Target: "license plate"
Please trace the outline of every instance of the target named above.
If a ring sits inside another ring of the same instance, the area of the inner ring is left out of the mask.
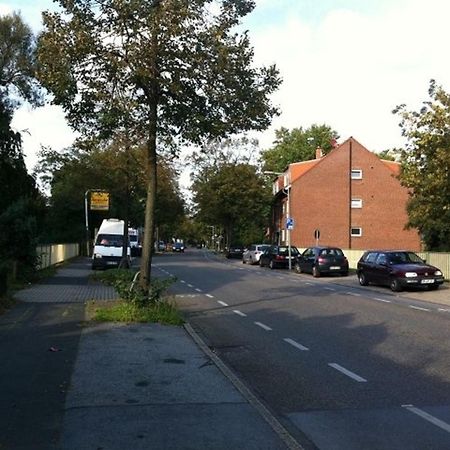
[[[423,279],[422,281],[421,279],[421,284],[430,284],[434,283],[435,280],[433,279]]]
[[[115,265],[118,264],[114,261],[107,261],[107,265]]]
[[[330,270],[339,270],[342,268],[339,266],[330,266]]]

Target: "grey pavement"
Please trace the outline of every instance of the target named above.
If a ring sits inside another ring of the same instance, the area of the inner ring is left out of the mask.
[[[264,449],[301,448],[267,410],[216,360],[192,329],[158,324],[122,324],[88,322],[82,326],[77,350],[74,354],[73,368],[62,412],[61,426],[57,433],[57,443],[50,447],[67,450],[212,449]],[[81,258],[58,269],[57,274],[41,284],[31,286],[17,293],[16,297],[24,306],[39,302],[39,306],[82,303],[88,300],[103,300],[118,298],[111,288],[89,280],[90,269],[89,260]],[[24,449],[38,447],[20,445]]]

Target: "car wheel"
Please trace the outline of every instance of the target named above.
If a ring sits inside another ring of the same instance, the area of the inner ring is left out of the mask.
[[[298,264],[300,263],[295,263],[294,269],[296,273],[300,274],[301,272],[302,274],[302,270],[300,265]]]
[[[270,260],[269,264],[269,268],[273,270],[275,268],[275,264],[274,264],[273,260]]]
[[[243,265],[244,264],[246,264],[246,262],[244,258],[242,260]]]
[[[358,275],[358,279],[361,286],[367,286],[369,284],[365,275],[363,274],[365,273],[361,273]]]
[[[312,271],[312,273],[313,277],[317,278],[320,277],[320,273],[319,269],[315,266],[313,266]]]
[[[264,266],[262,258],[259,260],[259,266],[262,267]]]
[[[390,283],[390,287],[392,291],[396,292],[400,292],[402,289],[400,284],[397,278],[392,278]]]

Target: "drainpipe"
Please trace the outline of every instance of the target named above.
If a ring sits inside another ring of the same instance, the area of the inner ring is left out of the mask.
[[[349,188],[348,209],[348,219],[349,223],[348,232],[348,237],[349,241],[348,248],[351,249],[352,247],[351,229],[352,223],[352,215],[351,211],[352,199],[352,141],[350,138],[349,145],[349,175],[348,173],[349,181]]]

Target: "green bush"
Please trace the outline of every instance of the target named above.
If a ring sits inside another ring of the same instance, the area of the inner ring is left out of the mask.
[[[137,279],[133,284],[137,271],[125,269],[111,269],[106,271],[95,273],[92,277],[106,284],[113,286],[117,292],[120,298],[133,305],[142,308],[160,302],[164,293],[177,279],[173,277],[164,279],[158,278],[152,278],[148,295],[140,288]]]

